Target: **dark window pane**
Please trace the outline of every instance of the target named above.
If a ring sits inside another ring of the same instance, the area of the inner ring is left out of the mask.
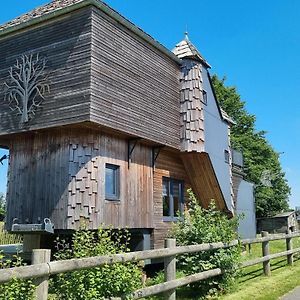
[[[170,216],[170,198],[167,196],[163,196],[163,216]]]
[[[170,205],[169,182],[170,181],[165,178],[163,178],[162,188],[163,206],[163,216],[170,216]]]
[[[173,182],[173,192],[172,190],[173,195],[173,199],[174,203],[173,207],[174,207],[173,215],[177,217],[180,212],[180,203],[179,205],[180,199],[180,183],[178,182]]]
[[[106,164],[105,173],[105,192],[106,198],[111,199],[118,199],[119,197],[119,166],[114,165]]]
[[[162,189],[163,211],[163,216],[165,217],[169,217],[173,218],[181,215],[183,207],[183,182],[179,180],[177,180],[170,178],[163,178],[162,185]]]
[[[203,98],[202,102],[206,105],[207,105],[207,93],[204,89],[202,92]]]

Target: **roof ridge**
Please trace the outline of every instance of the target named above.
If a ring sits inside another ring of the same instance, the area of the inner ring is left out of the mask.
[[[184,40],[183,40],[177,44],[176,45],[172,52],[181,59],[186,58],[194,59],[198,60],[204,64],[207,68],[212,68],[199,51],[190,40],[186,34],[185,33],[185,37]]]

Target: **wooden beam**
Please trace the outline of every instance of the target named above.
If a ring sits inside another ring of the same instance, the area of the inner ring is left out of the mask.
[[[141,140],[141,138],[136,138],[132,139],[129,139],[128,142],[128,170],[130,167],[131,162],[132,158],[132,155],[135,148],[139,140]]]
[[[155,168],[155,163],[160,153],[160,151],[166,146],[155,146],[157,147],[153,147],[152,150],[152,163],[153,173]]]

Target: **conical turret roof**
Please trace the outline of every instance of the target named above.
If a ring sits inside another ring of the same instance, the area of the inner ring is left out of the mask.
[[[184,40],[183,40],[175,46],[175,47],[172,51],[178,58],[183,59],[185,58],[192,59],[199,61],[204,64],[207,68],[210,68],[211,66],[209,64],[200,53],[197,49],[191,42],[188,37],[188,33],[186,31]]]

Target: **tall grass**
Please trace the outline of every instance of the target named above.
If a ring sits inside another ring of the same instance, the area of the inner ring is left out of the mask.
[[[4,228],[4,223],[2,222],[0,222],[0,245],[15,244],[22,243],[22,237],[19,235],[13,234],[9,234]]]

